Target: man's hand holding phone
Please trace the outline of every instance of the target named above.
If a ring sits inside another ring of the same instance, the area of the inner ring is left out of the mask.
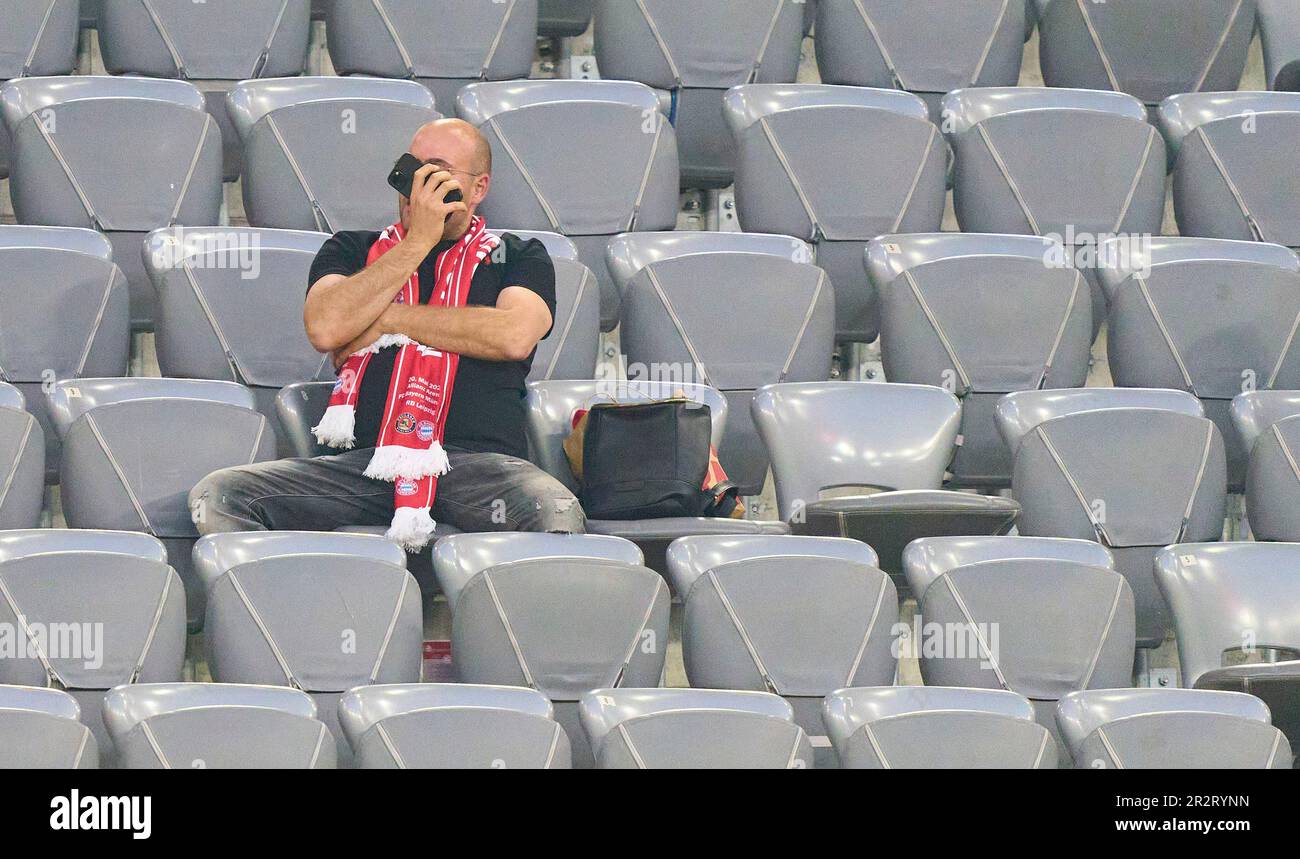
[[[432,248],[442,239],[447,221],[454,216],[467,210],[460,184],[450,172],[435,165],[423,165],[413,173],[409,195],[409,218],[408,237]]]

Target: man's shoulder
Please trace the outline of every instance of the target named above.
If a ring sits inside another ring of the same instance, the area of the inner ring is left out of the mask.
[[[327,246],[337,250],[353,251],[359,248],[368,253],[369,249],[380,237],[381,231],[351,230],[335,232],[322,246],[323,251]]]

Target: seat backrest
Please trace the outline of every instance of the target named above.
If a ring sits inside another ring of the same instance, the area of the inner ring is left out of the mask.
[[[172,224],[216,224],[222,201],[222,146],[220,129],[206,111],[202,93],[188,82],[126,77],[76,76],[27,78],[11,81],[0,88],[0,111],[14,142],[10,193],[19,223],[85,227],[114,231],[145,231]]]
[[[69,690],[106,690],[122,684],[180,680],[186,645],[185,592],[177,573],[165,563],[130,555],[89,551],[60,551],[15,558],[0,563],[0,616],[11,629],[22,630],[25,646],[13,658],[0,661],[0,683],[54,687]]]
[[[659,681],[666,653],[669,594],[661,575],[642,566],[599,558],[537,558],[496,565],[478,573],[461,590],[453,614],[452,645],[461,681],[530,686],[554,701],[576,701],[592,689],[610,686],[655,686]]]
[[[0,4],[0,20],[5,20],[5,27],[0,33],[0,80],[29,76],[69,74],[76,68],[78,59],[79,13],[78,0],[49,0],[43,3],[35,3],[30,0],[3,0]]]
[[[1140,716],[1161,717],[1170,730],[1180,722],[1176,717],[1191,715],[1228,717],[1269,725],[1269,706],[1253,695],[1224,691],[1196,689],[1093,689],[1069,693],[1057,707],[1056,720],[1061,729],[1061,736],[1080,767],[1104,767],[1115,764],[1113,754],[1105,754],[1100,766],[1079,752],[1090,746],[1106,747],[1100,742],[1089,743],[1100,728],[1102,734],[1109,734],[1109,725]],[[1165,755],[1173,747],[1188,746],[1193,738],[1198,745],[1214,745],[1206,736],[1171,736],[1167,733],[1158,744],[1163,747],[1157,754]],[[1132,749],[1114,749],[1128,763]],[[1192,749],[1182,749],[1186,755]],[[1181,765],[1170,760],[1169,765]]]
[[[1172,610],[1184,687],[1192,687],[1201,674],[1222,667],[1230,650],[1239,662],[1243,654],[1248,657],[1265,648],[1300,652],[1300,614],[1294,609],[1300,602],[1293,571],[1296,559],[1300,557],[1300,544],[1244,542],[1217,544],[1179,544],[1166,547],[1156,556],[1154,576]]]
[[[1258,540],[1293,540],[1300,539],[1300,474],[1297,470],[1296,457],[1300,449],[1300,416],[1292,416],[1273,422],[1255,443],[1246,469],[1245,490],[1250,506],[1248,514],[1252,532]]]
[[[1128,92],[1152,105],[1172,94],[1208,90],[1235,90],[1240,83],[1255,25],[1255,0],[1111,0],[1101,3],[1069,1],[1050,3],[1041,24],[1040,54],[1043,77],[1047,85]]]
[[[389,684],[358,687],[346,693],[339,702],[340,723],[356,754],[359,768],[492,768],[496,769],[569,768],[571,755],[568,737],[555,720],[552,704],[542,693],[524,687],[459,684]]]
[[[594,47],[601,74],[610,79],[638,81],[659,89],[701,88],[720,89],[755,82],[793,82],[798,71],[803,20],[803,5],[786,0],[721,0],[700,6],[692,15],[684,15],[674,0],[644,0],[630,3],[619,0],[599,0],[595,5]]]
[[[511,532],[484,533],[453,534],[437,541],[432,551],[432,563],[439,586],[453,612],[464,588],[482,571],[500,565],[526,560],[576,558],[597,559],[639,567],[643,562],[642,552],[634,543],[621,537],[587,534],[536,533]]]
[[[528,379],[533,382],[552,379],[594,379],[599,355],[600,325],[600,293],[598,280],[587,266],[575,260],[552,258],[555,271],[556,308],[551,333],[537,345]]]
[[[72,528],[32,528],[0,531],[0,562],[30,555],[58,552],[86,552],[120,554],[147,559],[163,564],[169,563],[165,545],[156,538],[139,532]]]
[[[1167,389],[1101,388],[1056,389],[1016,392],[1000,398],[995,411],[996,423],[1005,444],[1014,453],[1024,437],[1038,425],[1053,418],[1102,409],[1132,408],[1165,410],[1196,417],[1204,417],[1204,407],[1195,396],[1187,392]]]
[[[1112,548],[1163,546],[1186,538],[1212,540],[1221,534],[1226,490],[1226,464],[1222,438],[1210,420],[1162,410],[1121,408],[1082,412],[1054,418],[1036,426],[1020,443],[1015,458],[1013,493],[1023,507],[1018,524],[1021,534],[1096,539]]]
[[[1172,150],[1177,152],[1173,186],[1174,207],[1180,235],[1274,242],[1290,247],[1300,247],[1300,179],[1295,172],[1290,144],[1300,132],[1300,93],[1261,92],[1194,93],[1169,97],[1159,108],[1159,124]]]
[[[162,229],[149,234],[144,244],[144,262],[158,295],[155,325],[159,367],[165,376],[226,380],[262,387],[281,387],[292,382],[333,379],[331,362],[311,346],[302,327],[302,308],[313,258],[328,237],[324,234],[254,228],[214,227]]]
[[[770,455],[780,517],[785,520],[817,500],[822,489],[844,486],[875,487],[886,489],[938,489],[955,450],[962,406],[952,393],[933,386],[860,382],[824,382],[764,386],[754,395],[753,414],[758,431]]]
[[[1204,399],[1228,400],[1245,390],[1300,387],[1300,350],[1296,349],[1294,332],[1300,313],[1300,260],[1288,249],[1279,245],[1194,238],[1159,238],[1141,256],[1125,260],[1103,248],[1101,257],[1115,262],[1099,271],[1111,305],[1107,352],[1115,384],[1127,386],[1187,389]]]
[[[1035,722],[1035,711],[1028,699],[1006,690],[908,686],[900,687],[866,687],[839,689],[827,696],[823,705],[823,722],[844,768],[960,768],[983,767],[1052,769],[1057,766],[1057,750],[1049,732]]]
[[[189,508],[188,493],[203,477],[220,468],[274,459],[276,450],[275,433],[264,416],[250,409],[229,404],[179,396],[123,400],[98,406],[82,413],[64,433],[61,467],[62,503],[69,526],[145,531],[160,538],[197,537],[195,514]]]
[[[610,235],[630,230],[674,228],[678,201],[678,159],[674,131],[660,111],[654,91],[642,84],[624,81],[536,80],[530,81],[473,83],[457,96],[456,115],[480,128],[495,152],[492,192],[479,209],[489,222],[552,231],[571,236]],[[565,146],[552,145],[562,135],[569,141]],[[575,137],[568,132],[581,127],[585,133]]]
[[[1112,570],[1071,561],[1023,558],[985,561],[954,568],[935,580],[921,598],[919,610],[926,625],[939,624],[940,629],[961,631],[959,635],[945,635],[945,647],[921,651],[920,668],[926,685],[1008,689],[1036,701],[1055,701],[1068,692],[1080,689],[1121,687],[1130,683],[1135,645],[1134,596],[1125,578]]]
[[[1114,559],[1109,549],[1094,541],[1064,538],[1019,536],[945,536],[920,538],[911,542],[904,550],[902,556],[905,575],[913,594],[919,600],[931,583],[950,570],[970,564],[984,561],[1020,558],[1069,561],[1104,568],[1114,569]]]
[[[126,768],[334,768],[336,746],[326,726],[316,719],[316,705],[307,693],[282,687],[216,683],[158,683],[116,687],[105,696],[104,720],[118,753],[118,764]]]
[[[0,405],[0,487],[4,487],[0,492],[0,529],[33,528],[38,524],[41,515],[45,475],[45,447],[44,434],[36,418],[23,409],[19,399],[16,406]],[[21,398],[16,388],[0,382],[0,397],[8,390],[10,398]]]
[[[207,80],[238,80],[301,74],[306,69],[310,36],[310,0],[225,0],[219,3],[195,3],[190,0],[101,0],[97,25],[105,68],[111,73]]]
[[[447,0],[385,0],[381,4],[331,0],[327,14],[327,38],[332,63],[339,74],[358,74],[394,78],[438,78],[500,80],[528,77],[536,48],[538,0],[505,0],[501,2],[468,4]]]
[[[941,93],[968,86],[1014,86],[1018,82],[1022,59],[1026,8],[1019,0],[932,0],[921,7],[882,0],[863,0],[859,2],[828,2],[818,4],[816,49],[818,70],[824,83],[904,89],[914,92]]]
[[[379,682],[414,682],[419,679],[422,629],[419,587],[404,567],[382,560],[355,555],[299,553],[266,557],[233,566],[208,588],[207,619],[204,627],[212,676],[219,682],[257,683],[292,686],[303,691],[340,693],[355,686]]]
[[[26,686],[0,685],[0,769],[93,769],[98,767],[99,760],[97,744],[90,730],[79,722],[80,709],[74,697],[61,690]]]
[[[628,361],[627,376],[632,380],[701,382],[724,392],[734,408],[718,456],[743,495],[760,493],[767,469],[767,456],[753,429],[748,407],[754,390],[769,383],[819,381],[829,378],[835,331],[834,295],[825,272],[816,266],[767,255],[725,252],[687,255],[648,264],[628,283],[622,304],[621,344]],[[668,379],[661,378],[666,367],[670,371]]]
[[[82,376],[124,375],[127,368],[130,317],[126,277],[112,261],[112,247],[104,236],[89,230],[63,227],[0,226],[0,268],[6,276],[0,280],[0,367],[6,380],[19,383],[44,383]]]
[[[573,491],[578,487],[563,448],[564,441],[572,431],[572,416],[576,410],[589,408],[593,403],[608,402],[630,403],[683,396],[692,402],[708,406],[712,422],[711,441],[716,448],[721,444],[729,410],[727,400],[720,391],[706,385],[690,383],[597,380],[589,381],[558,381],[534,382],[528,384],[528,430],[531,460]]]
[[[420,126],[439,117],[429,90],[412,81],[340,77],[304,77],[243,81],[227,94],[227,108],[244,147],[243,197],[249,225],[327,232],[352,229],[380,230],[397,220],[396,193],[383,181]]]
[[[676,594],[683,596],[700,576],[709,570],[731,562],[766,557],[809,557],[834,558],[874,567],[879,565],[878,555],[871,547],[859,540],[836,537],[789,535],[695,535],[677,538],[669,546],[666,553],[668,579]]]
[[[650,264],[689,255],[727,252],[770,255],[801,263],[814,262],[814,251],[807,242],[786,235],[739,232],[684,231],[624,233],[612,237],[606,246],[605,260],[614,282],[621,293],[642,269]]]
[[[762,692],[690,689],[600,689],[585,695],[580,706],[580,719],[595,754],[598,769],[708,769],[712,768],[803,769],[813,767],[812,748],[804,731],[794,723],[791,705],[778,696]]]
[[[1257,0],[1260,31],[1266,70],[1266,82],[1269,89],[1287,91],[1300,90],[1300,10],[1289,0]]]
[[[204,536],[194,544],[192,558],[196,576],[207,588],[216,584],[227,571],[239,565],[268,558],[301,554],[332,555],[344,558],[361,558],[401,567],[406,567],[407,556],[400,546],[378,535],[335,532],[282,531],[214,533]]]
[[[730,89],[724,100],[724,112],[736,142],[736,201],[739,220],[746,231],[780,233],[811,240],[868,240],[883,233],[938,230],[944,209],[946,152],[937,128],[929,121],[927,107],[918,97],[896,91],[811,84],[750,84]]]
[[[286,435],[286,441],[295,456],[310,457],[329,453],[334,450],[318,443],[310,430],[319,423],[327,407],[336,382],[303,382],[284,386],[275,397],[275,409],[280,428]]]
[[[153,377],[110,377],[77,379],[55,382],[46,392],[52,425],[60,435],[66,435],[75,421],[88,411],[101,406],[142,399],[181,398],[228,405],[244,409],[253,409],[256,403],[252,392],[245,386],[225,381],[157,378]]]
[[[789,697],[821,697],[842,686],[889,684],[898,664],[893,644],[898,611],[897,592],[890,578],[874,566],[834,556],[763,556],[728,562],[704,571],[676,576],[674,584],[685,604],[683,620],[683,660],[689,682],[696,687],[766,691]]]
[[[1140,101],[1122,93],[1031,87],[958,89],[943,98],[944,130],[955,152],[954,203],[962,231],[1050,235],[1069,246],[1088,245],[1120,233],[1159,234],[1164,212],[1165,160],[1163,139],[1146,120],[1146,109]],[[1063,162],[1074,166],[1066,172],[1058,168]]]
[[[1275,423],[1285,418],[1300,415],[1300,390],[1256,390],[1239,393],[1233,398],[1230,408],[1230,418],[1248,453],[1253,448],[1259,438]]]

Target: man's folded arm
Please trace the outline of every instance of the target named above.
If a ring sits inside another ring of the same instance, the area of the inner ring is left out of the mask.
[[[334,352],[350,344],[374,326],[398,293],[428,254],[432,248],[408,237],[371,265],[350,276],[332,274],[321,277],[310,286],[304,307],[304,324],[309,341],[319,352]]]
[[[545,300],[530,288],[513,286],[501,290],[494,307],[474,306],[454,307],[391,305],[382,311],[377,321],[344,349],[336,353],[336,360],[368,345],[383,334],[403,334],[429,347],[483,360],[498,361],[525,361],[551,327],[552,314]]]

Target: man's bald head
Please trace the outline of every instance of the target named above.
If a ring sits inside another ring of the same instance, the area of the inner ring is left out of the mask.
[[[437,160],[450,167],[478,174],[490,174],[492,169],[492,149],[486,138],[475,126],[463,120],[455,118],[444,118],[429,122],[418,129],[411,143],[410,152],[423,161]]]

